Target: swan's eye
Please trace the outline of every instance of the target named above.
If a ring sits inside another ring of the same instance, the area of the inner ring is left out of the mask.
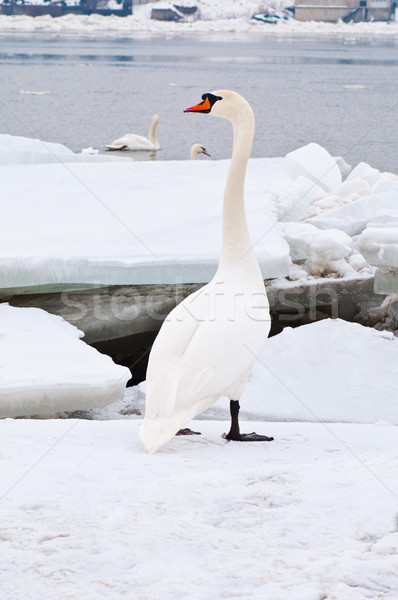
[[[206,97],[206,98],[210,104],[210,107],[214,107],[212,106],[218,101],[223,99],[222,97],[209,93],[205,94],[202,98]]]

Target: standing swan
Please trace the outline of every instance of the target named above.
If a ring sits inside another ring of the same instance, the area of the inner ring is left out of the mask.
[[[108,150],[119,150],[142,151],[157,151],[160,147],[156,137],[156,130],[159,120],[159,115],[154,113],[152,120],[148,136],[148,138],[135,134],[127,134],[113,142],[109,145],[105,146]]]
[[[269,333],[270,323],[268,301],[260,269],[251,245],[244,209],[244,180],[254,134],[254,114],[248,102],[237,93],[224,89],[203,95],[200,103],[183,112],[211,113],[232,122],[234,134],[233,152],[224,192],[222,254],[216,274],[209,283],[189,296],[171,311],[162,326],[152,348],[148,362],[145,417],[140,430],[140,437],[147,452],[154,452],[173,437],[187,422],[204,411],[222,395],[230,397],[231,427],[225,439],[241,441],[269,441],[274,438],[254,434],[241,434],[238,421],[239,401],[254,363]]]
[[[206,149],[201,144],[197,143],[191,147],[190,157],[192,161],[198,159],[198,155],[200,154],[204,154],[210,157],[211,156]]]

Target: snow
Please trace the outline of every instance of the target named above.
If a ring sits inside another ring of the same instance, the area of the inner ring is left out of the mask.
[[[0,417],[35,415],[53,415],[59,411],[85,409],[112,403],[122,398],[126,384],[131,375],[127,368],[114,364],[111,359],[79,340],[84,334],[58,316],[51,315],[37,308],[16,308],[6,304],[0,304]]]
[[[2,187],[0,233],[0,288],[62,283],[127,284],[201,282],[209,281],[217,268],[221,245],[221,217],[223,192],[229,164],[227,160],[202,162],[188,161],[143,162],[119,161],[96,164],[70,164],[0,165]],[[281,234],[273,212],[273,204],[267,200],[264,179],[272,179],[272,190],[285,186],[286,178],[279,160],[252,159],[248,169],[246,191],[247,213],[250,232],[264,277],[271,278],[286,275],[290,263],[289,248]]]
[[[396,527],[398,447],[398,428],[385,425],[287,423],[244,423],[250,432],[255,427],[275,436],[275,442],[248,445],[224,441],[220,436],[228,424],[221,422],[193,422],[193,428],[202,432],[202,436],[176,437],[156,455],[144,455],[138,440],[139,421],[27,420],[7,420],[0,422],[2,449],[0,494],[2,498],[2,523],[0,534],[4,551],[0,581],[3,596],[15,600],[44,600],[80,598],[84,589],[84,600],[112,600],[123,597],[150,600],[225,598],[288,600],[354,600],[395,599],[398,582],[397,532]]]

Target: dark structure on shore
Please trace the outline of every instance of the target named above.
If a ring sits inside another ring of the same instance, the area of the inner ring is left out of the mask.
[[[366,21],[370,20],[381,21],[395,20],[395,11],[397,4],[396,0],[295,0],[295,19],[302,21],[321,21],[336,22],[341,19],[346,22],[353,21]]]
[[[106,0],[81,0],[77,5],[67,5],[65,0],[58,0],[54,1],[48,0],[41,4],[25,4],[24,0],[3,0],[0,5],[0,14],[7,15],[24,15],[36,17],[37,16],[49,15],[53,17],[57,17],[69,14],[77,14],[81,15],[100,14],[104,16],[114,15],[124,17],[132,14],[133,10],[133,0],[116,0],[120,8],[108,8]]]

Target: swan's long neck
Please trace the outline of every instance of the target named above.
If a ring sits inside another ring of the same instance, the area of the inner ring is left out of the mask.
[[[236,118],[232,120],[234,136],[233,143],[233,151],[224,192],[223,213],[222,253],[220,263],[220,269],[229,268],[233,266],[240,266],[247,269],[259,270],[257,260],[253,251],[246,220],[244,200],[244,185],[247,165],[251,150],[253,141],[255,124],[253,112],[250,105],[246,103]]]
[[[158,144],[156,136],[156,130],[158,122],[158,119],[155,115],[152,120],[148,136],[149,141],[155,146]]]
[[[191,151],[190,156],[191,160],[197,160],[198,158],[198,150],[193,146],[191,149]]]

